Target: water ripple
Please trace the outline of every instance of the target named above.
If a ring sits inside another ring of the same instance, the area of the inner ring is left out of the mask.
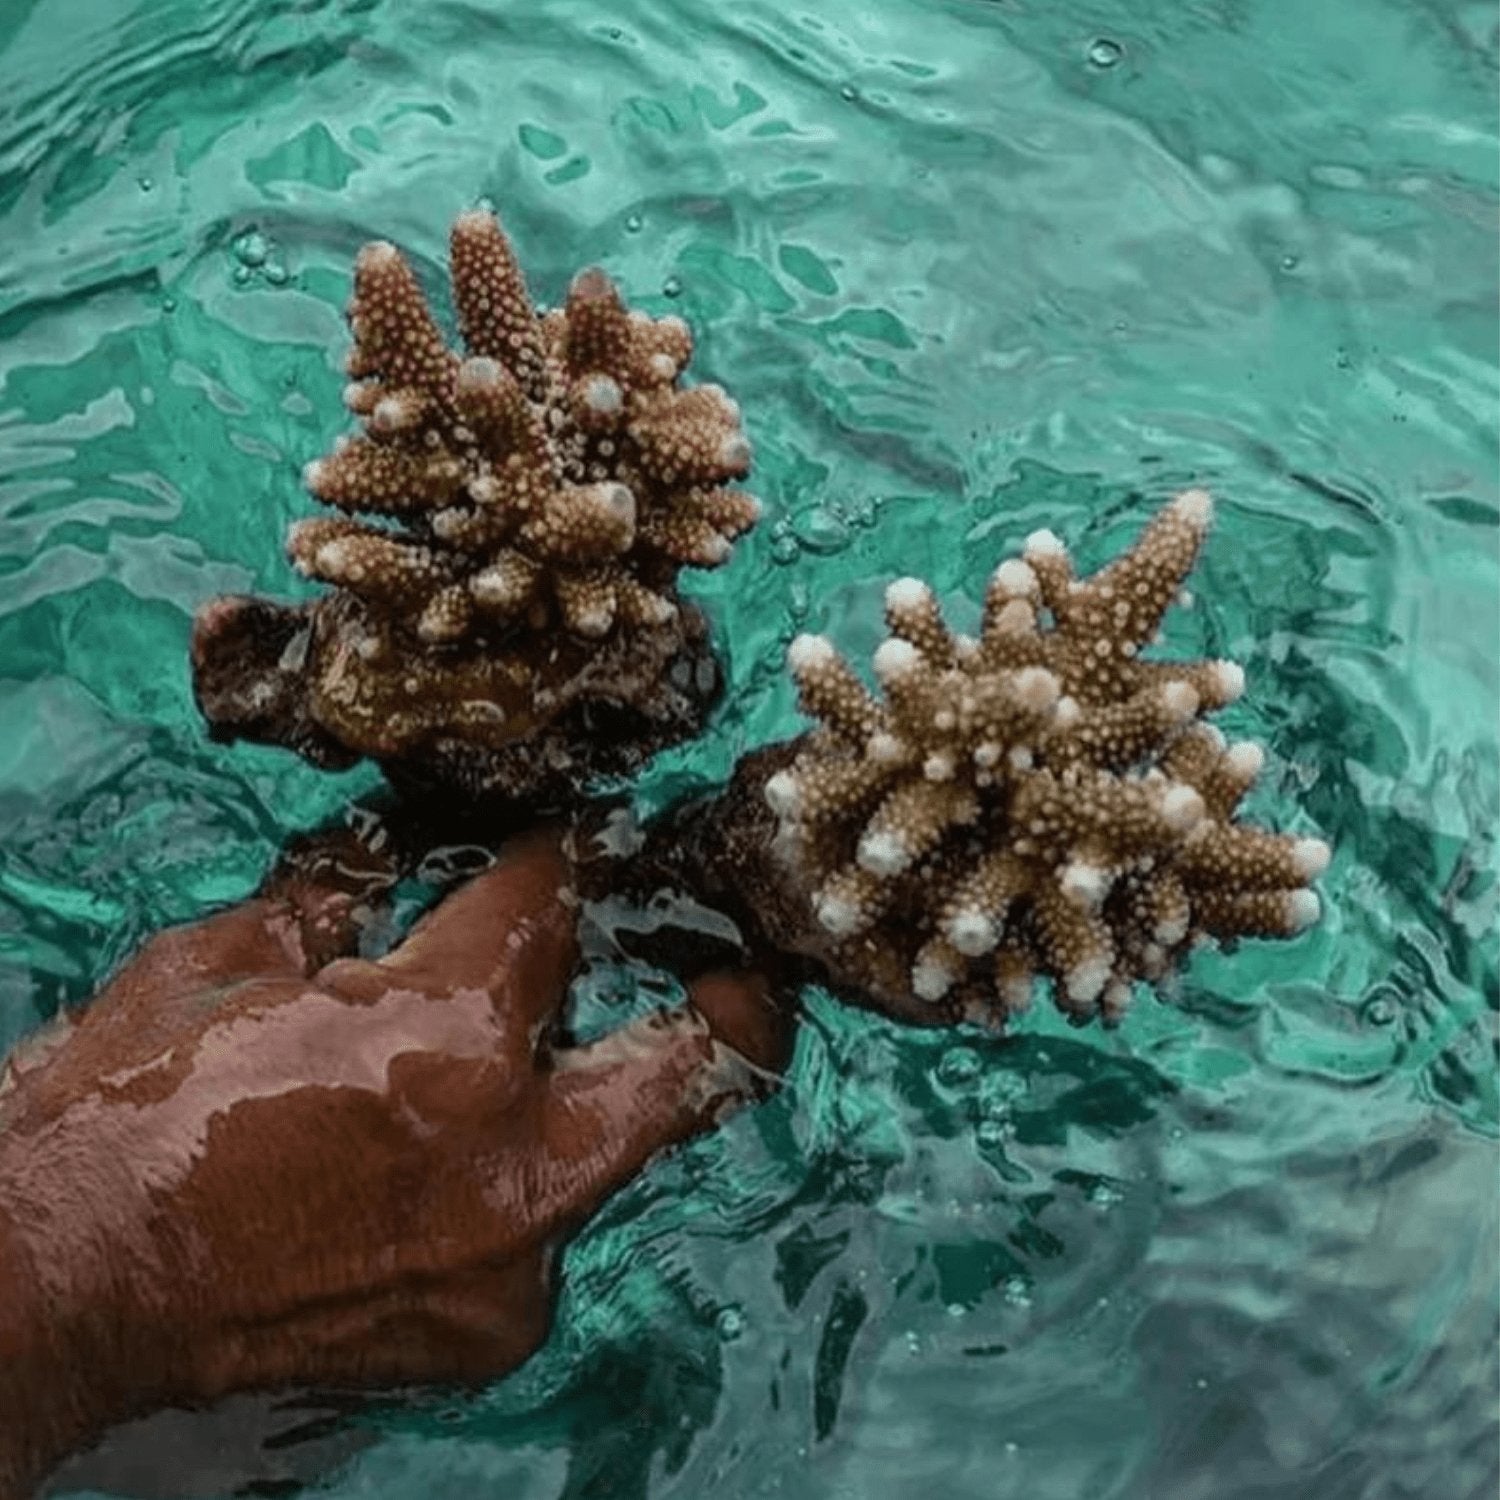
[[[906,1496],[929,1484],[951,1495],[1471,1500],[1494,1491],[1497,895],[1497,687],[1496,32],[1482,9],[1387,1],[1285,14],[1262,0],[1024,7],[990,0],[728,7],[369,0],[20,0],[0,23],[0,1045],[91,988],[148,930],[248,892],[281,839],[342,805],[367,778],[324,778],[278,754],[206,744],[189,699],[183,648],[194,604],[227,587],[292,592],[279,538],[304,505],[296,473],[336,435],[349,260],[366,237],[399,240],[438,293],[447,219],[482,195],[499,204],[544,300],[583,262],[602,262],[639,305],[694,321],[702,376],[726,381],[746,407],[770,516],[727,571],[693,581],[720,624],[731,693],[705,742],[664,757],[641,791],[645,805],[721,779],[738,751],[797,724],[780,654],[798,629],[832,629],[854,653],[874,645],[887,578],[925,572],[958,617],[976,612],[992,562],[1044,524],[1098,563],[1176,486],[1207,481],[1222,497],[1219,527],[1167,647],[1243,659],[1252,689],[1225,726],[1269,747],[1256,816],[1333,840],[1326,923],[1297,943],[1201,957],[1167,1004],[1144,998],[1116,1036],[1078,1035],[1040,1014],[1013,1040],[911,1037],[818,999],[783,1095],[647,1174],[573,1245],[557,1334],[527,1368],[480,1397],[415,1399],[372,1412],[227,1412],[238,1443],[149,1427],[67,1481],[127,1493],[137,1476],[191,1494],[304,1481],[331,1495]],[[628,973],[592,1005],[649,1001],[654,977]]]

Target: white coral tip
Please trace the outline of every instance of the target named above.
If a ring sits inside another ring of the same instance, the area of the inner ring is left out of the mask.
[[[1080,961],[1067,971],[1065,978],[1066,998],[1075,1005],[1090,1004],[1097,1000],[1110,978],[1111,966],[1108,958],[1101,955]]]
[[[668,354],[659,352],[651,356],[647,363],[651,374],[663,381],[672,379],[676,374],[678,369],[677,362]]]
[[[1030,557],[1063,558],[1067,556],[1066,547],[1058,536],[1052,531],[1044,528],[1033,532],[1026,538],[1023,549],[1025,556]]]
[[[899,874],[910,865],[911,855],[904,841],[899,835],[890,831],[879,830],[866,832],[858,844],[857,861],[862,868],[878,876],[887,877]]]
[[[1091,909],[1097,908],[1108,893],[1112,880],[1110,871],[1082,860],[1076,860],[1069,863],[1063,870],[1060,881],[1063,892]]]
[[[572,619],[572,628],[578,635],[591,638],[597,638],[607,633],[613,622],[613,612],[607,605],[599,605],[581,610]]]
[[[302,477],[305,487],[314,494],[318,494],[325,482],[328,474],[328,463],[322,459],[316,459],[307,463],[302,470]]]
[[[898,638],[888,638],[877,648],[873,660],[875,672],[883,683],[900,681],[915,673],[921,666],[921,657],[917,648],[909,642]]]
[[[1172,785],[1164,794],[1161,803],[1161,812],[1164,819],[1171,828],[1179,832],[1186,832],[1201,820],[1205,812],[1204,802],[1200,794],[1192,787],[1182,783]]]
[[[797,817],[801,807],[801,789],[795,777],[790,771],[782,770],[768,779],[764,791],[766,802],[777,815],[784,819]]]
[[[416,415],[415,403],[398,396],[390,395],[381,398],[373,408],[370,419],[371,425],[375,430],[382,432],[395,432],[411,424]]]
[[[368,270],[388,265],[399,259],[399,252],[393,243],[385,240],[378,240],[365,244],[356,256],[356,270]]]
[[[887,609],[898,614],[918,611],[927,606],[933,597],[931,589],[925,582],[914,577],[901,577],[889,584],[885,592],[885,604]]]
[[[918,998],[931,1003],[939,1002],[952,987],[954,976],[946,965],[930,959],[917,962],[913,967],[911,977],[913,991]]]
[[[973,759],[976,765],[984,769],[990,769],[999,763],[1002,755],[1002,747],[994,742],[983,742],[976,747],[973,752]]]
[[[1021,704],[1032,711],[1041,712],[1059,701],[1061,685],[1057,677],[1048,669],[1040,667],[1027,667],[1018,672],[1014,679],[1014,691]]]
[[[491,388],[499,384],[503,378],[503,368],[497,360],[484,356],[474,356],[463,361],[458,370],[458,386],[461,391],[476,391]]]
[[[1221,701],[1226,704],[1235,702],[1242,696],[1245,686],[1245,675],[1243,667],[1238,663],[1221,659],[1213,664],[1215,682]]]
[[[481,570],[472,576],[469,583],[470,594],[478,603],[503,610],[514,606],[524,597],[526,590],[521,580],[513,573],[497,565],[492,565]]]
[[[582,392],[583,403],[593,412],[602,415],[612,415],[622,411],[624,399],[621,388],[617,381],[605,374],[594,374],[585,381]]]
[[[907,751],[905,744],[896,736],[887,731],[878,731],[870,736],[866,746],[866,752],[869,759],[878,763],[888,765],[896,763],[905,758]]]
[[[1331,858],[1330,845],[1322,839],[1312,838],[1298,838],[1292,848],[1293,863],[1305,881],[1315,879],[1326,870]]]
[[[950,751],[935,751],[924,760],[923,771],[925,779],[934,782],[945,782],[952,779],[956,770],[955,758]]]
[[[1263,767],[1265,757],[1263,747],[1251,741],[1240,741],[1229,747],[1225,753],[1230,770],[1241,780],[1252,781],[1259,775]]]
[[[500,483],[493,474],[477,474],[468,481],[466,487],[469,494],[475,501],[482,505],[492,504],[499,498],[501,491]]]
[[[1182,722],[1192,717],[1197,711],[1200,701],[1197,691],[1187,681],[1177,680],[1167,683],[1161,690],[1161,703],[1166,713],[1176,722]]]
[[[944,931],[947,938],[960,953],[970,957],[977,957],[991,951],[998,941],[999,933],[994,921],[982,911],[974,908],[964,908],[954,913],[945,924]]]
[[[1189,914],[1185,911],[1175,915],[1164,918],[1156,924],[1152,932],[1155,943],[1168,947],[1175,947],[1187,936],[1189,925]]]
[[[1292,932],[1303,931],[1317,922],[1321,914],[1321,903],[1317,893],[1310,889],[1300,889],[1285,894],[1286,923]]]
[[[831,666],[837,660],[837,653],[832,643],[826,636],[811,634],[802,634],[793,639],[788,649],[787,661],[794,674],[817,671]]]
[[[852,935],[859,927],[860,909],[856,904],[845,897],[826,893],[818,897],[815,904],[815,912],[820,925],[834,937],[845,937]]]
[[[677,607],[669,598],[648,591],[640,600],[640,609],[644,622],[648,624],[663,625],[676,618],[678,612]]]
[[[619,482],[609,482],[599,485],[595,492],[600,507],[609,517],[625,525],[634,525],[637,514],[635,497],[629,486]]]
[[[1028,599],[1036,597],[1040,589],[1035,572],[1028,563],[1021,559],[1008,559],[999,565],[992,576],[992,587],[1014,599]]]
[[[1077,725],[1083,716],[1081,707],[1073,697],[1065,695],[1057,700],[1053,723],[1058,729],[1067,730]]]
[[[1171,505],[1172,512],[1181,520],[1196,529],[1204,529],[1211,523],[1213,512],[1213,500],[1209,492],[1202,488],[1192,488],[1177,495]]]
[[[737,471],[747,468],[751,462],[752,452],[748,439],[742,433],[733,433],[726,436],[718,447],[717,458],[719,466],[726,470]]]

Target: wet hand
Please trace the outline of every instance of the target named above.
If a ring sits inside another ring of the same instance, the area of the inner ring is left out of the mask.
[[[383,960],[332,957],[353,945],[359,901],[312,872],[214,919],[160,935],[105,989],[79,1021],[17,1062],[0,1098],[0,1274],[35,1288],[14,1300],[1,1355],[44,1367],[25,1390],[0,1380],[0,1401],[25,1406],[36,1437],[24,1461],[51,1460],[105,1423],[154,1405],[207,1400],[232,1390],[294,1383],[337,1386],[485,1380],[516,1366],[544,1340],[551,1310],[553,1261],[564,1238],[660,1151],[705,1129],[784,1063],[790,1028],[754,976],[715,974],[694,983],[687,1009],[650,1015],[587,1047],[555,1047],[555,1020],[576,955],[564,860],[552,835],[529,835],[430,914]]]

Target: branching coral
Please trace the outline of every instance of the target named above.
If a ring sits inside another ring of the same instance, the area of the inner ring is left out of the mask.
[[[1075,1019],[1120,1017],[1134,982],[1163,980],[1198,940],[1290,936],[1317,919],[1319,900],[1308,886],[1330,855],[1322,841],[1277,834],[1236,820],[1236,809],[1263,762],[1258,746],[1229,743],[1201,717],[1240,697],[1244,671],[1229,661],[1162,662],[1141,659],[1195,560],[1212,516],[1209,495],[1191,490],[1166,505],[1127,553],[1088,579],[1075,579],[1066,549],[1052,532],[1038,532],[990,578],[978,640],[953,633],[927,585],[903,578],[886,590],[887,639],[874,654],[877,698],[825,637],[799,636],[788,655],[813,732],[747,759],[725,799],[675,835],[776,945],[814,956],[836,981],[907,1018],[1002,1017],[1026,1005],[1037,977],[1050,978],[1058,1006]]]
[[[204,709],[226,733],[266,720],[240,710],[251,699],[297,702],[299,744],[309,744],[308,723],[329,743],[383,758],[424,755],[433,767],[451,752],[483,781],[483,756],[530,737],[570,709],[594,703],[629,708],[657,726],[640,743],[644,751],[695,728],[682,689],[703,709],[702,624],[676,597],[679,569],[720,565],[760,513],[756,500],[728,485],[745,474],[751,457],[736,404],[716,385],[678,386],[693,349],[686,323],[629,311],[609,278],[595,268],[575,276],[563,307],[542,314],[533,305],[510,243],[492,213],[474,210],[455,221],[450,270],[466,355],[449,349],[408,262],[390,243],[369,244],[358,257],[349,320],[354,339],[345,400],[365,428],[304,471],[309,491],[339,513],[294,525],[287,549],[298,570],[338,590],[314,610],[290,688],[284,666],[253,662],[240,671],[207,639],[194,644]],[[261,732],[276,739],[283,714]]]
[[[400,524],[398,533],[342,517],[302,522],[291,534],[288,552],[306,574],[349,590],[429,644],[457,642],[498,623],[544,628],[555,620],[577,636],[598,640],[613,630],[662,626],[674,617],[673,581],[680,566],[716,567],[760,513],[753,498],[723,486],[746,473],[751,457],[736,404],[716,385],[676,388],[693,348],[685,322],[629,312],[605,273],[589,268],[574,278],[563,308],[538,316],[508,240],[492,213],[474,210],[455,221],[450,242],[454,294],[469,358],[448,349],[411,269],[393,245],[377,241],[359,254],[349,320],[355,340],[345,404],[364,420],[365,433],[308,466],[304,477],[313,496],[342,511],[375,514]]]

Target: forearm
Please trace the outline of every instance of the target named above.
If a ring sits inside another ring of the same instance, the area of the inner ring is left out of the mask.
[[[112,1423],[154,1403],[163,1391],[164,1353],[143,1292],[146,1268],[156,1258],[144,1253],[146,1230],[133,1193],[121,1190],[129,1169],[119,1160],[106,1161],[66,1120],[55,1120],[35,1131],[17,1125],[0,1110],[0,1500],[24,1497],[59,1460],[87,1443]]]
[[[68,1393],[47,1315],[38,1272],[7,1215],[4,1183],[0,1180],[0,1500],[22,1500],[71,1443],[68,1429],[76,1424],[76,1403]]]

